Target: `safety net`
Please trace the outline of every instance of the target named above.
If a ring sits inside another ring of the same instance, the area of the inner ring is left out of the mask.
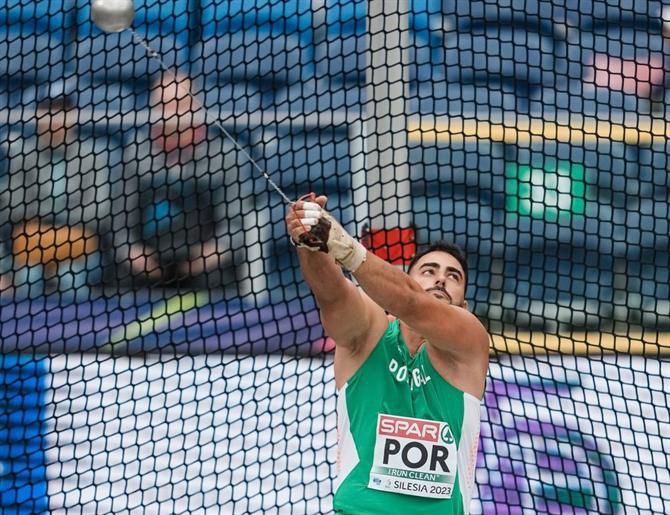
[[[334,342],[324,334],[316,304],[302,276],[283,221],[290,202],[311,192],[328,196],[327,210],[372,252],[402,269],[420,247],[441,239],[455,242],[468,253],[468,307],[490,331],[491,346],[471,513],[670,513],[670,381],[670,182],[665,70],[670,54],[670,13],[665,1],[645,0],[122,0],[0,0],[0,507],[3,513],[66,511],[130,513],[331,513],[337,454],[337,394],[333,377]]]

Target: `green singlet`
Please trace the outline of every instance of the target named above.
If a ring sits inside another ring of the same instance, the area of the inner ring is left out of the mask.
[[[351,515],[382,514],[467,514],[474,487],[474,474],[480,425],[480,400],[448,384],[432,366],[424,344],[412,358],[400,333],[399,321],[393,320],[371,354],[338,393],[338,477],[335,484],[334,508],[336,513]]]

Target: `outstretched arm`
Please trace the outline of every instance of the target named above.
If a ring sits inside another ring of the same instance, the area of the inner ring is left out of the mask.
[[[342,270],[333,257],[325,253],[313,251],[298,247],[298,253],[301,270],[319,306],[322,323],[327,334],[334,339],[338,347],[343,347],[355,354],[385,330],[386,318],[382,309],[376,305],[342,274]],[[287,228],[291,237],[297,241],[305,231],[298,218],[306,216],[302,201],[298,201],[288,211],[286,217]],[[319,197],[315,201],[321,205],[325,205],[326,197]]]
[[[469,361],[478,356],[483,360],[488,360],[489,338],[485,329],[476,317],[464,308],[447,303],[424,291],[422,287],[407,274],[401,270],[372,254],[368,253],[365,262],[353,273],[363,289],[374,301],[391,314],[402,320],[439,350],[451,355],[454,360],[461,361],[465,359]]]
[[[308,205],[306,213],[302,219],[306,224],[296,226],[295,232],[304,246],[326,251],[340,266],[351,271],[370,298],[382,308],[403,321],[429,341],[432,345],[458,362],[472,362],[473,358],[485,362],[488,358],[488,334],[476,317],[463,308],[452,305],[425,292],[422,287],[407,274],[390,264],[367,252],[362,245],[349,236],[334,218],[319,206]]]

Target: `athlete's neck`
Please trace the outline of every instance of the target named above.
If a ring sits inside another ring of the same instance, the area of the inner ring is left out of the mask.
[[[425,338],[411,329],[408,325],[401,321],[400,322],[400,328],[401,334],[411,356],[414,356],[422,346],[425,340]]]

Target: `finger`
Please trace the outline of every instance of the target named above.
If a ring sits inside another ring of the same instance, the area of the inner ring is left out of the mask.
[[[305,226],[313,226],[317,224],[320,218],[321,214],[316,212],[299,212],[297,213],[292,213],[287,215],[285,220],[287,224],[291,223],[296,222]]]
[[[327,196],[323,195],[320,195],[314,199],[314,203],[315,202],[322,208],[324,208],[326,204],[328,199]]]
[[[291,211],[290,211],[286,214],[285,219],[285,221],[287,225],[291,224],[291,223],[299,218],[296,214]]]
[[[289,206],[286,212],[288,217],[289,216],[300,216],[300,215],[304,209],[303,209],[305,202],[301,201],[296,201]]]
[[[305,216],[306,214],[309,216],[318,216],[322,209],[320,205],[313,202],[305,201],[297,201],[287,210],[287,214],[292,214],[301,217]]]
[[[320,212],[323,208],[318,204],[314,202],[304,202],[302,206],[302,211],[309,212]]]
[[[310,227],[316,225],[319,219],[322,215],[322,209],[317,204],[309,203],[305,203],[302,210],[298,211],[297,215],[302,223],[306,226]]]
[[[302,224],[300,220],[295,220],[290,223],[288,227],[289,231],[292,235],[301,234],[308,232],[309,232],[310,228]]]
[[[288,231],[288,232],[291,238],[292,238],[296,241],[298,241],[299,237],[303,234],[305,234],[305,231],[301,229],[292,229]]]
[[[307,217],[305,218],[300,218],[301,223],[304,228],[308,229],[318,224],[318,218],[316,217]]]
[[[302,197],[292,202],[289,205],[289,209],[298,210],[296,209],[301,209],[305,203],[310,201],[310,199],[306,199]]]

